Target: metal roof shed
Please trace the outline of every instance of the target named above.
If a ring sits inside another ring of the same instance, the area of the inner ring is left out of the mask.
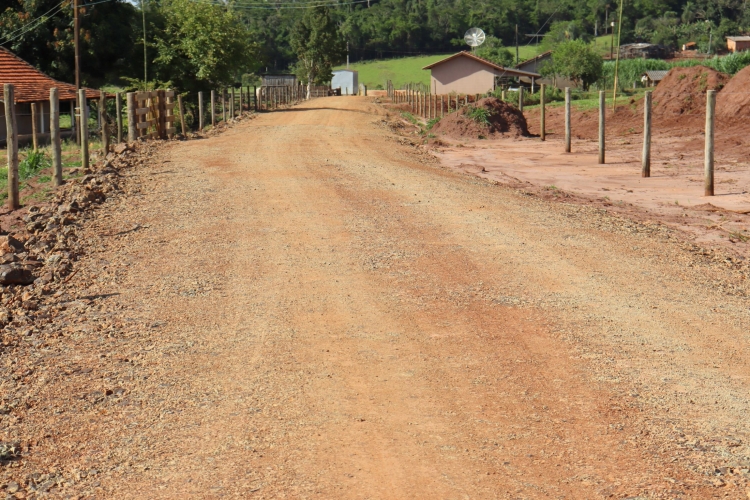
[[[342,95],[357,95],[359,87],[358,78],[358,72],[353,70],[345,69],[333,71],[333,75],[331,83],[331,88],[334,89],[340,88]]]
[[[652,71],[647,71],[643,73],[641,80],[645,86],[652,87],[654,86],[664,79],[668,72],[668,70],[656,70]]]
[[[484,93],[495,89],[496,78],[509,77],[517,78],[526,77],[534,79],[541,78],[540,74],[503,67],[464,51],[453,55],[424,67],[423,69],[431,71],[431,81],[430,88],[432,94],[446,94],[454,92],[460,94],[471,94]]]

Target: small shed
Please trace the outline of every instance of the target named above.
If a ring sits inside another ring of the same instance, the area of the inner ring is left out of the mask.
[[[535,73],[540,73],[544,65],[552,63],[552,51],[546,51],[532,58],[522,62],[515,66],[516,69],[523,71]],[[521,77],[519,80],[532,86],[532,93],[535,85],[543,84],[561,89],[568,87],[574,88],[576,85],[573,81],[563,77],[556,76],[549,78],[537,78]]]
[[[735,52],[742,51],[750,49],[750,36],[727,36],[727,47],[730,52]]]
[[[15,92],[15,104],[19,141],[26,141],[30,139],[32,132],[31,104],[36,102],[37,116],[37,129],[40,139],[45,140],[49,135],[49,116],[50,108],[49,99],[50,89],[57,88],[60,102],[61,114],[65,114],[63,103],[69,102],[71,117],[74,113],[76,98],[76,89],[74,85],[55,80],[21,59],[7,49],[0,47],[0,86],[6,84],[13,84]],[[3,105],[0,109],[0,142],[4,143],[7,136],[6,132],[5,109]],[[92,89],[86,89],[86,99],[97,99],[100,95],[100,91]]]
[[[653,71],[647,71],[642,74],[641,81],[645,87],[652,87],[657,85],[661,81],[662,81],[669,71],[667,70],[655,70]]]
[[[528,78],[534,80],[540,78],[541,74],[503,67],[467,52],[463,51],[431,64],[422,69],[431,71],[430,92],[434,94],[446,94],[450,93],[465,94],[474,94],[494,91],[498,79],[507,78]]]
[[[357,95],[359,89],[358,72],[353,70],[345,69],[333,71],[333,75],[331,83],[331,89],[341,89],[341,95]]]
[[[278,87],[293,86],[297,85],[297,79],[296,75],[292,74],[266,74],[261,76],[261,85],[264,87]]]

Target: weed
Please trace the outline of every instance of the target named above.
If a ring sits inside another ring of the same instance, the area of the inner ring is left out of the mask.
[[[678,79],[681,80],[685,79],[687,75],[686,74],[682,74],[680,75],[679,75]]]
[[[40,171],[45,168],[51,167],[51,160],[44,152],[31,150],[27,155],[19,164],[19,176],[20,180],[25,180],[35,175]]]
[[[437,118],[430,119],[427,123],[425,127],[425,129],[429,131],[430,130],[439,122],[441,118],[439,117],[435,117]]]
[[[486,136],[480,134],[478,137],[478,139],[482,140],[486,139]]]
[[[551,185],[546,188],[548,190],[553,190],[553,191],[558,189],[555,185]]]
[[[485,108],[471,105],[467,108],[466,115],[477,123],[486,125],[490,125],[489,119],[491,116],[491,112]]]
[[[729,233],[729,237],[732,239],[737,240],[744,243],[750,241],[750,237],[746,235],[745,235],[738,231],[734,231]]]
[[[408,112],[402,112],[401,115],[402,117],[411,123],[416,125],[418,122],[416,118],[412,113]]]

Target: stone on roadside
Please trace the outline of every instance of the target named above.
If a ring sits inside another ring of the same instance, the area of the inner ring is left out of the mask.
[[[35,278],[30,269],[14,264],[8,265],[0,265],[0,285],[28,285],[34,282]]]
[[[11,235],[4,235],[0,237],[0,253],[18,253],[24,251],[24,247],[23,243]]]

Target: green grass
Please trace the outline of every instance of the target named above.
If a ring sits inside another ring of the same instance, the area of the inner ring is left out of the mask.
[[[408,83],[421,83],[429,87],[430,72],[421,68],[453,54],[452,52],[447,54],[408,57],[383,60],[376,60],[364,61],[350,64],[350,69],[358,71],[358,82],[365,85],[370,89],[375,89],[379,86],[385,88],[386,81],[391,80],[395,87],[399,88]],[[519,55],[521,61],[534,57],[537,53],[537,46],[520,46]],[[345,65],[334,67],[334,70],[345,69]],[[515,54],[515,47],[509,47],[510,52]]]

